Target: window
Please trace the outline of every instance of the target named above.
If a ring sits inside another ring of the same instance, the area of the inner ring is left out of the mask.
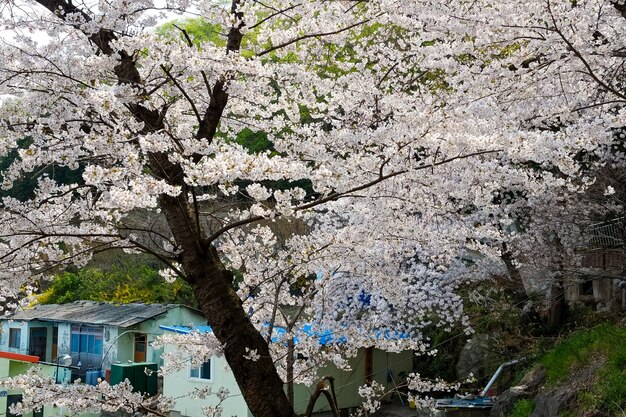
[[[134,338],[134,362],[145,362],[146,360],[147,342],[147,338],[146,334],[136,334]]]
[[[211,362],[210,360],[205,362],[199,367],[194,368],[190,368],[189,378],[194,379],[200,379],[208,381],[212,381]]]
[[[100,328],[85,327],[73,326],[71,336],[71,353],[80,353],[102,355],[103,351],[103,338],[102,329]]]
[[[593,277],[586,275],[584,275],[581,280],[579,288],[579,294],[582,296],[592,296],[594,295],[593,288]]]
[[[80,362],[80,368],[72,370],[71,381],[75,380],[76,378],[80,378],[84,380],[86,376],[85,372],[91,369],[95,370],[101,368],[103,357],[103,345],[104,329],[101,327],[76,325],[72,325],[71,332],[70,352],[72,357],[72,365],[78,366]]]
[[[21,417],[21,415],[11,413],[10,411],[10,407],[19,403],[22,401],[22,395],[20,394],[17,394],[13,395],[9,395],[7,396],[6,409],[6,414],[4,414],[8,417]]]
[[[21,344],[21,329],[11,328],[9,331],[9,347],[19,349]]]

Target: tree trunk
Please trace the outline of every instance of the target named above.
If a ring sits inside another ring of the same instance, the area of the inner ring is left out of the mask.
[[[294,341],[294,337],[292,335],[287,342],[287,359],[286,357],[287,365],[287,395],[289,403],[293,407],[295,402],[294,401],[294,368],[295,354],[294,349],[295,345]]]
[[[199,306],[205,315],[217,338],[224,346],[225,357],[241,390],[248,407],[255,417],[294,417],[295,413],[283,389],[283,382],[278,375],[265,340],[251,323],[241,307],[241,302],[232,285],[232,274],[223,267],[217,256],[217,252],[211,245],[211,255],[205,264],[203,270],[191,283]],[[244,358],[247,352],[246,348],[255,351],[261,357],[255,361]]]
[[[171,162],[167,154],[156,152],[149,154],[149,164],[154,175],[172,185],[179,186],[182,192],[176,197],[161,195],[159,203],[175,241],[181,248],[180,260],[187,280],[192,287],[199,306],[217,338],[224,346],[224,353],[249,408],[255,417],[294,417],[294,412],[283,389],[283,382],[279,377],[265,341],[246,316],[232,283],[233,274],[225,268],[212,242],[208,241],[200,224],[197,206],[191,207],[189,201],[193,190],[184,183],[185,176],[181,165]],[[113,69],[119,85],[134,85],[140,92],[144,88],[141,77],[132,53],[121,51],[116,53],[110,44],[118,38],[112,30],[102,28],[95,34],[84,32],[102,54],[116,57],[118,62]],[[228,101],[228,95],[224,80],[220,79],[215,82],[210,95],[210,103],[203,113],[195,137],[211,142]],[[140,101],[127,104],[136,121],[144,123],[141,135],[165,130],[165,122],[168,106],[163,106],[160,110],[147,108]],[[87,22],[91,21],[90,15],[68,0],[38,0],[38,3],[60,19],[65,20],[67,16],[78,14]],[[242,37],[243,15],[239,8],[241,0],[232,0],[231,13],[238,23],[229,29],[226,52],[235,52],[240,49]],[[245,358],[246,348],[261,356],[256,362]],[[78,30],[82,30],[81,25],[70,22]]]
[[[565,299],[564,267],[563,248],[559,239],[557,238],[555,243],[558,249],[557,254],[557,269],[551,289],[550,308],[549,322],[548,323],[550,331],[556,333],[564,323],[567,317],[567,305]]]
[[[181,256],[182,266],[200,308],[220,343],[224,346],[224,354],[245,400],[254,417],[294,417],[295,413],[283,388],[283,382],[279,376],[269,352],[268,344],[246,315],[242,307],[242,303],[233,286],[233,275],[223,264],[216,249],[212,244],[202,240],[202,235],[186,196],[183,194],[176,197],[163,196],[159,202],[171,230],[177,242],[182,248]],[[255,361],[243,357],[253,350],[261,357]]]
[[[551,288],[550,311],[548,324],[550,331],[557,332],[565,321],[567,314],[567,307],[564,295],[564,284],[562,275],[560,273],[555,276],[553,284]]]

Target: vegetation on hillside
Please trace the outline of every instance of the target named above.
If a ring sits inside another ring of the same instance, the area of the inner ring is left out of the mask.
[[[532,413],[534,411],[535,405],[534,401],[529,399],[523,399],[516,402],[510,415],[510,417],[529,417]]]
[[[569,416],[573,417],[586,415],[609,416],[617,415],[626,409],[626,329],[621,325],[615,325],[607,323],[586,331],[581,331],[571,334],[543,357],[541,363],[546,369],[547,384],[554,385],[566,383],[573,372],[594,362],[599,364],[590,385],[581,387],[577,394],[576,404]]]
[[[150,303],[174,303],[195,306],[195,300],[188,284],[179,279],[170,284],[159,275],[158,270],[142,263],[129,265],[116,265],[108,270],[95,267],[90,267],[75,271],[67,271],[55,276],[49,288],[38,297],[39,302],[43,304],[61,304],[79,300],[108,301],[106,302],[123,303],[141,302]]]
[[[575,399],[569,406],[567,411],[561,412],[560,417],[608,417],[624,415],[626,408],[626,329],[623,324],[604,323],[590,329],[576,331],[569,334],[544,353],[535,363],[535,367],[542,367],[545,371],[546,381],[544,389],[552,389],[559,386],[575,391]],[[529,417],[534,411],[535,401],[531,399],[523,399],[516,402],[509,417]],[[584,375],[579,381],[573,381],[571,375]]]

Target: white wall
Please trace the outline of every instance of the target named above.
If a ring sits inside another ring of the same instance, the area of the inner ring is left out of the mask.
[[[118,343],[117,338],[121,335],[118,327],[105,326],[103,329],[103,354],[102,369],[110,369],[112,363],[116,363],[118,359]]]
[[[214,357],[212,360],[212,381],[189,379],[189,368],[186,367],[175,372],[165,375],[163,379],[163,393],[165,396],[175,398],[175,405],[172,410],[179,413],[183,416],[195,417],[203,415],[202,408],[208,406],[215,406],[218,402],[217,397],[213,395],[205,399],[194,399],[190,398],[190,394],[197,388],[212,387],[212,391],[215,392],[221,388],[227,388],[232,396],[222,403],[223,410],[222,415],[226,417],[247,417],[251,416],[244,400],[241,394],[232,372],[225,372],[224,367],[226,363],[224,358],[218,358]],[[164,351],[170,352],[173,347],[167,346]]]
[[[1,331],[0,350],[15,353],[28,354],[28,322],[20,321],[3,320],[1,323]],[[20,339],[20,345],[19,349],[13,348],[9,348],[9,329],[14,329],[16,328],[21,330]]]

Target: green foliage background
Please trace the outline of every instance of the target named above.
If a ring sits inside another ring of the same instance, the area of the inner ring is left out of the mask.
[[[173,283],[168,283],[158,274],[158,270],[146,264],[117,265],[108,270],[92,267],[85,268],[75,272],[69,271],[56,275],[49,288],[39,296],[39,302],[43,304],[61,304],[81,300],[104,301],[118,303],[142,302],[147,303],[168,303],[183,304],[195,307],[196,303],[190,286],[179,278]]]

